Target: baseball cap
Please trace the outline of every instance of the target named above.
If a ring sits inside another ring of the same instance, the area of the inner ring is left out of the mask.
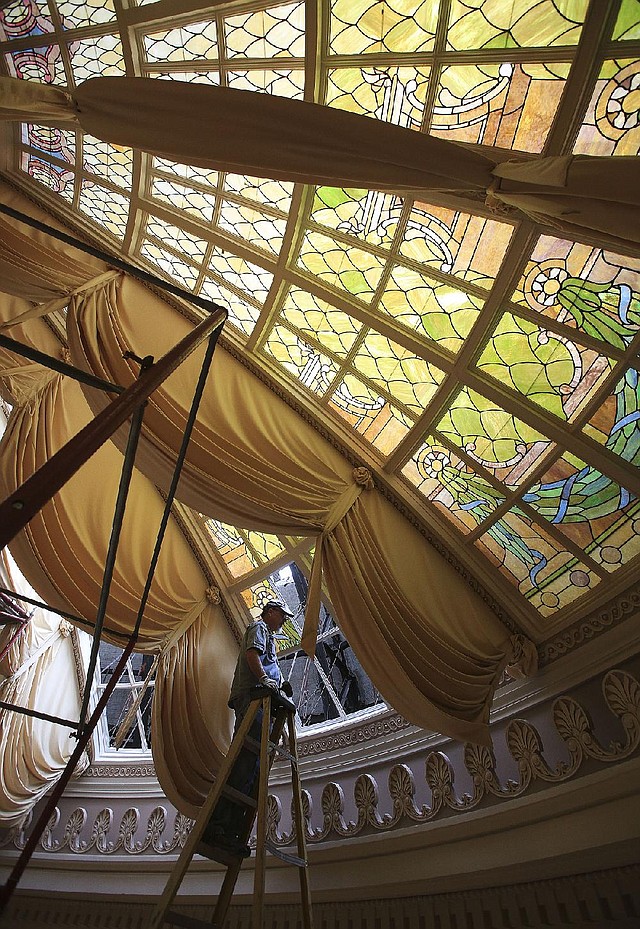
[[[273,608],[281,610],[286,616],[291,617],[294,615],[286,609],[282,604],[273,600],[271,600],[264,603],[262,607],[262,613],[266,612],[268,609]]]

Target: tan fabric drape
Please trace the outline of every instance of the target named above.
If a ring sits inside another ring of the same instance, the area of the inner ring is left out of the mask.
[[[2,666],[2,673],[8,676],[0,683],[0,700],[70,719],[77,719],[80,707],[80,701],[75,660],[69,624],[52,614],[37,608],[21,636],[12,646]],[[71,756],[76,744],[67,727],[0,708],[0,824],[5,828],[20,825],[35,804],[53,784]],[[5,552],[0,553],[0,585],[29,594]],[[87,767],[88,758],[84,755],[75,772],[78,776]],[[6,627],[0,633],[0,649],[12,628]]]
[[[393,706],[404,707],[408,718],[419,725],[440,729],[452,736],[488,743],[487,718],[494,688],[511,650],[510,636],[495,616],[431,546],[402,520],[403,531],[398,537],[400,560],[392,558],[386,540],[394,537],[397,512],[375,489],[364,490],[353,505],[336,515],[355,480],[350,465],[330,443],[219,346],[201,405],[177,496],[200,512],[249,528],[318,537],[330,596],[338,604],[344,599],[334,580],[342,575],[332,538],[350,542],[352,562],[364,557],[365,550],[376,570],[356,572],[349,584],[350,604],[338,617],[349,641],[368,636],[369,646],[381,659],[366,665],[376,686]],[[175,309],[126,276],[72,299],[67,317],[69,341],[74,363],[126,386],[135,376],[132,363],[122,358],[123,351],[159,356],[187,332],[191,325]],[[200,353],[186,361],[154,394],[148,405],[137,464],[154,483],[167,487],[200,365]],[[436,611],[420,578],[450,577],[447,599]],[[375,520],[364,526],[358,516],[368,495],[375,497]],[[411,547],[416,577],[401,570],[405,546]],[[389,577],[395,578],[396,609],[381,608],[390,599],[385,588]],[[95,409],[107,402],[107,398],[91,389],[86,396]],[[40,257],[37,272],[46,279],[56,274]],[[0,236],[12,237],[11,221],[0,221]],[[432,684],[428,669],[437,663],[442,675]],[[422,592],[415,600],[406,594],[406,585]],[[459,617],[460,633],[453,633],[452,614]],[[415,631],[408,639],[403,630],[405,623]],[[30,274],[32,261],[30,252],[25,263]],[[97,268],[86,269],[93,278]]]
[[[600,245],[634,255],[640,254],[640,232],[635,218],[640,201],[639,158],[576,156],[564,160],[541,158],[515,166],[498,151],[490,157],[465,146],[363,116],[307,102],[234,89],[171,81],[159,93],[157,82],[149,78],[123,77],[98,77],[81,84],[69,98],[52,96],[50,87],[44,87],[41,102],[31,86],[25,95],[15,79],[4,79],[6,102],[0,116],[6,119],[35,119],[45,109],[66,122],[75,116],[85,131],[114,144],[135,148],[181,162],[241,174],[336,187],[368,188],[427,199],[432,192],[453,194],[471,213],[480,200],[503,211],[510,208],[515,219],[525,216],[550,225],[569,238],[598,234]]]

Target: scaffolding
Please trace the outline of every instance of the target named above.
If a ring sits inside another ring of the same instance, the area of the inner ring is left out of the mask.
[[[116,395],[115,399],[0,505],[0,549],[4,548],[81,467],[120,427],[129,421],[129,430],[115,506],[100,595],[94,622],[0,587],[0,624],[17,624],[6,653],[28,623],[28,614],[15,600],[51,610],[76,624],[93,629],[93,639],[78,720],[71,720],[1,701],[0,708],[39,718],[71,728],[77,740],[76,746],[45,804],[6,882],[0,889],[0,914],[4,911],[86,747],[137,642],[152,582],[191,435],[221,329],[228,315],[223,307],[181,289],[170,283],[4,205],[0,205],[0,212],[53,237],[163,291],[188,301],[207,313],[206,317],[186,336],[157,361],[151,356],[140,358],[129,352],[124,355],[140,363],[137,380],[127,388],[111,383],[1,334],[0,345],[84,384]],[[147,399],[190,354],[206,340],[207,345],[173,472],[134,626],[129,636],[118,634],[123,644],[123,652],[93,711],[89,712],[90,697],[103,631],[112,632],[104,623],[125,510]]]

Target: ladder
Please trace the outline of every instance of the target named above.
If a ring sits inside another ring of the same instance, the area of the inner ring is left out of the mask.
[[[266,851],[298,868],[299,874],[303,929],[313,929],[304,820],[298,764],[295,724],[295,705],[281,694],[266,687],[252,687],[252,702],[239,727],[215,782],[200,811],[149,924],[149,929],[159,929],[167,923],[189,929],[222,929],[244,858],[221,846],[214,848],[209,856],[226,867],[226,872],[211,921],[204,921],[172,910],[171,906],[218,800],[223,796],[244,806],[247,811],[240,837],[242,843],[247,843],[257,816],[253,903],[251,929],[262,929],[265,885]],[[297,842],[297,855],[285,852],[267,840],[267,808],[269,771],[277,754],[287,758],[291,766],[294,823]],[[226,784],[242,748],[260,756],[259,774],[250,797]],[[261,707],[263,711],[260,742],[250,737],[249,733]],[[286,724],[289,750],[279,745]]]

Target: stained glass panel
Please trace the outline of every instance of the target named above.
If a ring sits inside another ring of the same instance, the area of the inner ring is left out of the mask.
[[[304,92],[304,69],[276,69],[253,68],[245,70],[235,70],[227,72],[227,85],[234,89],[262,92],[294,99],[302,99]]]
[[[326,104],[344,110],[374,117],[410,128],[418,128],[422,125],[430,68],[387,67],[371,64],[371,66],[358,68],[348,67],[333,69],[328,72],[328,82]]]
[[[153,157],[153,169],[181,178],[187,179],[211,187],[216,187],[218,183],[218,172],[203,168],[173,162],[157,157]]]
[[[450,285],[431,280],[417,271],[397,264],[392,271],[386,288],[380,299],[377,309],[387,314],[407,328],[438,343],[439,346],[453,352],[457,352],[470,332],[483,304],[482,300]]]
[[[147,234],[156,237],[161,242],[169,244],[173,248],[189,257],[193,262],[201,262],[204,258],[208,245],[207,241],[192,234],[183,229],[156,216],[149,215],[147,222]]]
[[[401,198],[374,191],[317,187],[310,217],[315,223],[338,231],[375,246],[390,248],[402,214],[403,202]]]
[[[164,71],[150,70],[146,73],[148,77],[164,80],[172,80],[186,83],[205,84],[215,86],[219,86],[220,82],[220,76],[218,70],[207,69],[198,71]]]
[[[41,126],[30,124],[22,124],[21,131],[23,144],[39,150],[49,155],[53,155],[62,160],[71,164],[75,164],[76,148],[76,133],[70,130],[63,130],[58,128]]]
[[[390,454],[404,437],[413,423],[412,419],[353,374],[347,373],[341,380],[331,396],[330,406],[371,444],[384,454]]]
[[[564,87],[564,81],[569,70],[569,64],[487,64],[478,65],[453,65],[442,69],[429,133],[451,140],[485,144],[510,149],[541,152]]]
[[[0,40],[7,41],[28,36],[44,36],[54,31],[46,0],[9,0],[0,11]]]
[[[190,24],[149,34],[143,37],[145,51],[148,63],[183,62],[199,60],[215,60],[218,56],[216,26],[215,22],[205,21]]]
[[[69,202],[72,202],[74,193],[74,175],[72,171],[63,168],[52,164],[32,154],[23,153],[21,161],[21,169],[39,183],[63,197]]]
[[[273,274],[257,265],[215,247],[212,252],[210,262],[210,270],[226,282],[235,287],[240,291],[250,294],[256,300],[263,303],[267,296],[273,279]]]
[[[503,384],[507,384],[527,398],[560,418],[571,421],[578,415],[611,370],[611,363],[608,358],[582,346],[578,343],[510,313],[503,313],[476,366]]]
[[[549,0],[512,0],[508,3],[501,3],[494,0],[452,0],[447,37],[447,47],[458,50],[465,50],[485,48],[511,48],[564,45],[576,45],[580,38],[581,28],[587,13],[589,0],[573,0],[569,3]]]
[[[423,0],[417,3],[413,0],[381,0],[335,0],[331,8],[330,31],[330,49],[335,54],[356,54],[366,52],[414,52],[432,50],[437,23],[439,0]]]
[[[507,513],[492,526],[476,542],[477,547],[495,563],[506,577],[517,586],[520,592],[539,612],[543,617],[548,616],[582,596],[599,583],[599,577],[587,566],[566,550],[542,529],[534,524],[517,508]]]
[[[298,260],[298,266],[331,286],[341,289],[364,300],[370,299],[378,285],[384,266],[382,260],[375,255],[351,245],[347,245],[315,231],[308,231],[304,237]]]
[[[475,391],[465,387],[455,397],[436,428],[451,442],[462,449],[498,480],[512,487],[523,481],[534,466],[538,465],[542,455],[552,450],[548,440],[536,430],[498,406],[495,402],[484,397]]]
[[[166,203],[176,209],[189,214],[201,221],[208,224],[213,220],[217,199],[214,193],[210,194],[165,178],[156,176],[152,179],[151,196],[156,199]]]
[[[626,349],[640,327],[640,297],[636,290],[640,265],[637,261],[585,245],[543,236],[539,240],[512,299],[569,326],[578,329],[621,351]]]
[[[123,239],[126,231],[130,203],[128,198],[122,195],[106,189],[88,180],[83,180],[78,207],[100,225],[107,231],[119,239]]]
[[[304,57],[305,47],[304,27],[305,23],[304,3],[295,3],[254,12],[228,16],[225,20],[225,47],[227,56],[231,58],[239,56],[266,59],[285,56]]]
[[[355,369],[382,392],[388,394],[399,404],[415,413],[420,413],[431,399],[444,376],[435,366],[377,332],[370,330],[354,357],[352,363]]]
[[[621,6],[613,32],[612,38],[615,40],[635,40],[640,39],[640,9],[637,0],[622,0]]]
[[[50,45],[46,47],[21,51],[15,51],[5,55],[4,58],[9,76],[30,81],[49,84],[65,85],[67,81],[59,45]]]
[[[635,470],[640,464],[640,385],[638,371],[634,368],[629,368],[616,384],[612,392],[590,418],[583,430],[587,435],[603,445],[611,452],[630,464]]]
[[[417,204],[411,212],[401,246],[401,253],[414,261],[486,287],[490,287],[500,267],[514,228],[506,224],[431,205]]]
[[[283,325],[274,325],[264,345],[264,350],[274,357],[284,368],[312,392],[322,396],[330,388],[338,373],[338,366],[318,349]]]
[[[131,190],[133,163],[133,154],[132,150],[111,145],[89,135],[84,135],[82,140],[83,166],[86,171],[106,179],[112,183],[127,190]]]
[[[294,185],[290,183],[267,179],[261,179],[229,173],[225,175],[225,180],[224,184],[225,190],[256,202],[269,205],[286,213],[290,206]]]
[[[215,302],[223,305],[229,312],[228,324],[233,324],[241,331],[247,335],[251,334],[260,315],[260,308],[252,305],[248,301],[247,295],[240,296],[218,281],[211,278],[205,278],[200,289],[201,295]]]
[[[217,520],[210,519],[205,522],[210,535],[229,570],[234,577],[240,577],[252,570],[260,564],[266,563],[277,557],[285,550],[285,546],[279,538],[275,535],[243,530]]]
[[[574,148],[574,152],[595,155],[637,155],[640,150],[640,104],[638,99],[640,88],[640,62],[636,59],[606,60],[601,69],[587,113]]]
[[[152,240],[144,240],[140,248],[140,255],[152,263],[161,274],[167,277],[175,284],[187,290],[194,290],[198,274],[195,268],[182,259]]]
[[[286,219],[266,214],[247,206],[229,201],[224,201],[220,209],[217,223],[219,227],[248,242],[255,247],[277,255],[280,249],[286,228]]]
[[[309,293],[296,287],[291,287],[284,302],[282,313],[282,318],[304,334],[317,340],[328,350],[340,358],[344,358],[352,347],[361,328],[361,324],[351,316]]]
[[[126,70],[121,42],[119,36],[111,35],[105,35],[85,40],[78,40],[69,45],[69,51],[73,76],[77,86],[92,77],[125,76]]]
[[[402,470],[403,475],[460,530],[464,532],[472,531],[495,511],[496,507],[504,502],[507,492],[496,489],[486,478],[479,475],[449,449],[432,436],[428,436],[420,448]]]
[[[640,502],[608,477],[593,467],[567,453],[552,465],[539,482],[529,488],[523,499],[541,515],[558,527],[596,561],[609,571],[614,571],[640,551]]]
[[[113,21],[117,17],[113,0],[56,0],[56,4],[64,29],[73,29],[85,26],[93,26]]]

